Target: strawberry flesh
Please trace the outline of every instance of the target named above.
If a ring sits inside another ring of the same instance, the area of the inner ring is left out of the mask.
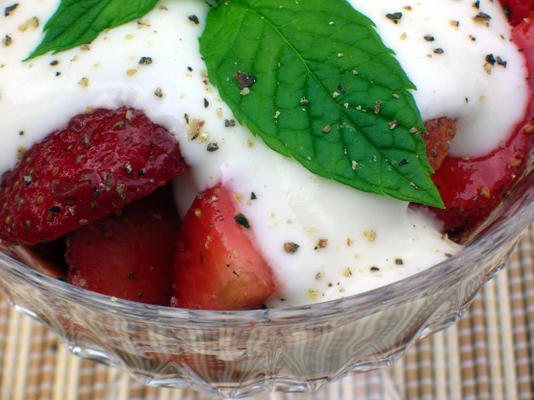
[[[129,205],[117,215],[112,215],[101,219],[68,235],[65,258],[70,267],[67,281],[76,286],[119,298],[151,304],[168,305],[171,293],[171,281],[175,239],[179,224],[179,220],[175,208],[171,191],[167,186]]]
[[[534,0],[499,0],[504,9],[512,26],[515,26],[521,23],[523,19],[528,17],[529,13],[534,9]]]
[[[221,185],[207,190],[197,197],[183,219],[177,242],[174,269],[172,306],[187,308],[227,310],[260,308],[275,291],[275,285],[271,269],[254,247],[250,235],[250,227],[245,216],[237,212],[230,192]]]
[[[45,241],[50,241],[121,209],[127,204],[149,194],[184,171],[187,167],[175,138],[165,128],[153,123],[139,110],[123,107],[116,110],[101,109],[74,117],[65,128],[54,132],[28,150],[14,169],[4,174],[0,185],[0,240],[31,245]]]
[[[512,36],[514,41],[524,54],[529,75],[530,99],[523,121],[514,128],[512,133],[505,143],[490,153],[481,157],[468,159],[457,157],[447,156],[432,178],[439,190],[446,209],[429,208],[435,216],[443,222],[445,231],[449,232],[453,238],[460,239],[487,218],[509,193],[526,167],[530,150],[534,145],[534,80],[531,75],[534,70],[534,12],[531,12],[533,18],[525,19],[513,29]]]

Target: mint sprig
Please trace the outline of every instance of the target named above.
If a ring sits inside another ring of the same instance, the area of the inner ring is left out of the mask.
[[[403,200],[443,207],[440,195],[429,176],[432,171],[427,160],[425,146],[419,134],[424,130],[419,112],[410,92],[414,87],[389,49],[381,41],[369,19],[358,12],[345,0],[229,0],[210,10],[205,30],[200,40],[200,49],[207,65],[210,81],[217,87],[222,98],[230,107],[236,118],[275,151],[294,158],[315,174],[346,184],[360,190],[387,195]],[[50,52],[59,52],[90,42],[101,32],[143,16],[153,8],[158,0],[61,0],[60,7],[44,27],[45,37],[29,58]]]
[[[345,0],[231,0],[210,11],[206,28],[200,40],[200,49],[207,65],[210,81],[217,87],[222,98],[230,106],[235,117],[275,151],[294,158],[315,174],[338,181],[364,191],[388,195],[403,200],[443,207],[440,195],[429,176],[432,171],[427,161],[424,143],[418,133],[424,130],[420,115],[409,89],[414,87],[389,49],[381,41],[369,19],[358,12]],[[255,76],[257,81],[245,91],[236,83],[235,74],[239,72]]]
[[[158,0],[137,0],[133,1],[115,0],[61,0],[59,7],[44,27],[45,36],[38,46],[27,59],[33,58],[51,51],[55,53],[67,50],[81,45],[88,44],[104,30],[116,27],[141,17],[148,13],[155,5]]]

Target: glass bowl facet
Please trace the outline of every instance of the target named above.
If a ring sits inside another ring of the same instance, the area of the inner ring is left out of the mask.
[[[146,384],[173,387],[194,387],[211,391],[227,397],[243,397],[263,390],[308,391],[352,371],[367,371],[387,364],[417,338],[442,328],[455,321],[483,283],[504,265],[507,256],[521,234],[534,218],[534,174],[531,155],[528,168],[522,180],[488,221],[471,236],[463,250],[446,261],[401,281],[358,295],[338,300],[295,308],[223,312],[219,311],[189,310],[147,305],[117,299],[80,289],[32,269],[20,262],[9,249],[0,250],[0,277],[1,287],[11,302],[24,312],[49,326],[75,354],[123,368]]]

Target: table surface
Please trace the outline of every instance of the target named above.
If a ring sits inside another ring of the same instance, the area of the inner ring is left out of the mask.
[[[454,325],[413,345],[406,354],[388,369],[347,377],[323,388],[318,393],[290,395],[278,393],[263,394],[257,399],[317,399],[342,400],[365,399],[387,400],[418,399],[424,400],[443,399],[466,400],[503,399],[533,399],[534,382],[534,225],[530,226],[512,255],[507,267],[483,288],[460,320]],[[55,400],[146,400],[196,400],[209,399],[207,395],[189,390],[176,390],[144,387],[126,374],[111,368],[72,356],[56,339],[48,329],[13,309],[4,298],[0,298],[0,400],[50,399]]]

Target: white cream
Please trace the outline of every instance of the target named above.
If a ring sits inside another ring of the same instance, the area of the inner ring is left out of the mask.
[[[383,0],[379,2],[364,0],[349,0],[355,7],[374,21],[385,44],[396,52],[399,61],[417,87],[414,97],[424,120],[445,116],[458,119],[456,136],[451,145],[451,154],[458,156],[481,156],[495,148],[510,134],[510,127],[521,120],[525,112],[528,96],[527,86],[525,82],[526,70],[521,57],[514,45],[510,43],[510,28],[498,1],[480,1],[480,6],[476,9],[472,0]],[[399,11],[403,15],[396,24],[385,16]],[[506,64],[506,68],[496,62],[493,66],[485,60],[490,55]],[[476,17],[480,12],[492,17],[488,21]]]
[[[91,107],[116,107],[127,105],[144,110],[151,119],[172,131],[180,142],[183,154],[192,168],[190,173],[176,181],[177,204],[183,215],[196,193],[220,181],[234,189],[240,199],[240,208],[250,221],[262,253],[272,267],[282,290],[271,305],[294,305],[327,300],[364,291],[401,279],[443,260],[460,248],[445,238],[423,216],[411,214],[405,202],[364,193],[311,174],[297,163],[272,151],[242,126],[225,127],[225,120],[232,120],[231,112],[207,81],[205,68],[198,51],[198,37],[204,28],[207,6],[200,0],[164,1],[139,22],[133,22],[101,34],[90,46],[22,62],[41,39],[41,27],[58,6],[58,0],[45,0],[38,2],[22,1],[9,17],[0,16],[0,38],[11,37],[11,45],[0,47],[0,174],[14,166],[19,146],[27,148],[50,132],[65,125],[71,117]],[[351,1],[374,20],[387,45],[394,49],[408,74],[418,88],[415,97],[424,119],[441,116],[458,117],[459,130],[454,149],[465,149],[471,155],[487,152],[505,138],[512,126],[521,116],[526,103],[525,72],[521,58],[514,46],[498,35],[510,36],[502,12],[488,1],[481,1],[481,10],[493,16],[488,27],[469,23],[478,11],[472,8],[470,1],[433,0],[421,5],[413,1],[390,0],[377,4],[364,0]],[[506,68],[495,64],[488,75],[483,68],[485,55],[491,53],[507,61]],[[192,121],[204,121],[199,138],[191,141],[184,114]],[[37,30],[30,27],[23,32],[19,27],[35,16],[41,24]],[[398,11],[404,14],[397,25],[384,15]],[[299,244],[297,252],[290,254],[284,251],[286,241]],[[208,143],[218,143],[219,151],[207,152]],[[139,64],[140,57],[151,57],[152,64]],[[453,17],[461,23],[457,29],[448,23]],[[435,37],[434,43],[423,40],[428,33]],[[195,14],[201,22],[197,25],[188,19]],[[432,52],[437,46],[445,50],[439,55]],[[465,38],[470,34],[477,36],[476,43]],[[402,8],[410,4],[412,11]]]

